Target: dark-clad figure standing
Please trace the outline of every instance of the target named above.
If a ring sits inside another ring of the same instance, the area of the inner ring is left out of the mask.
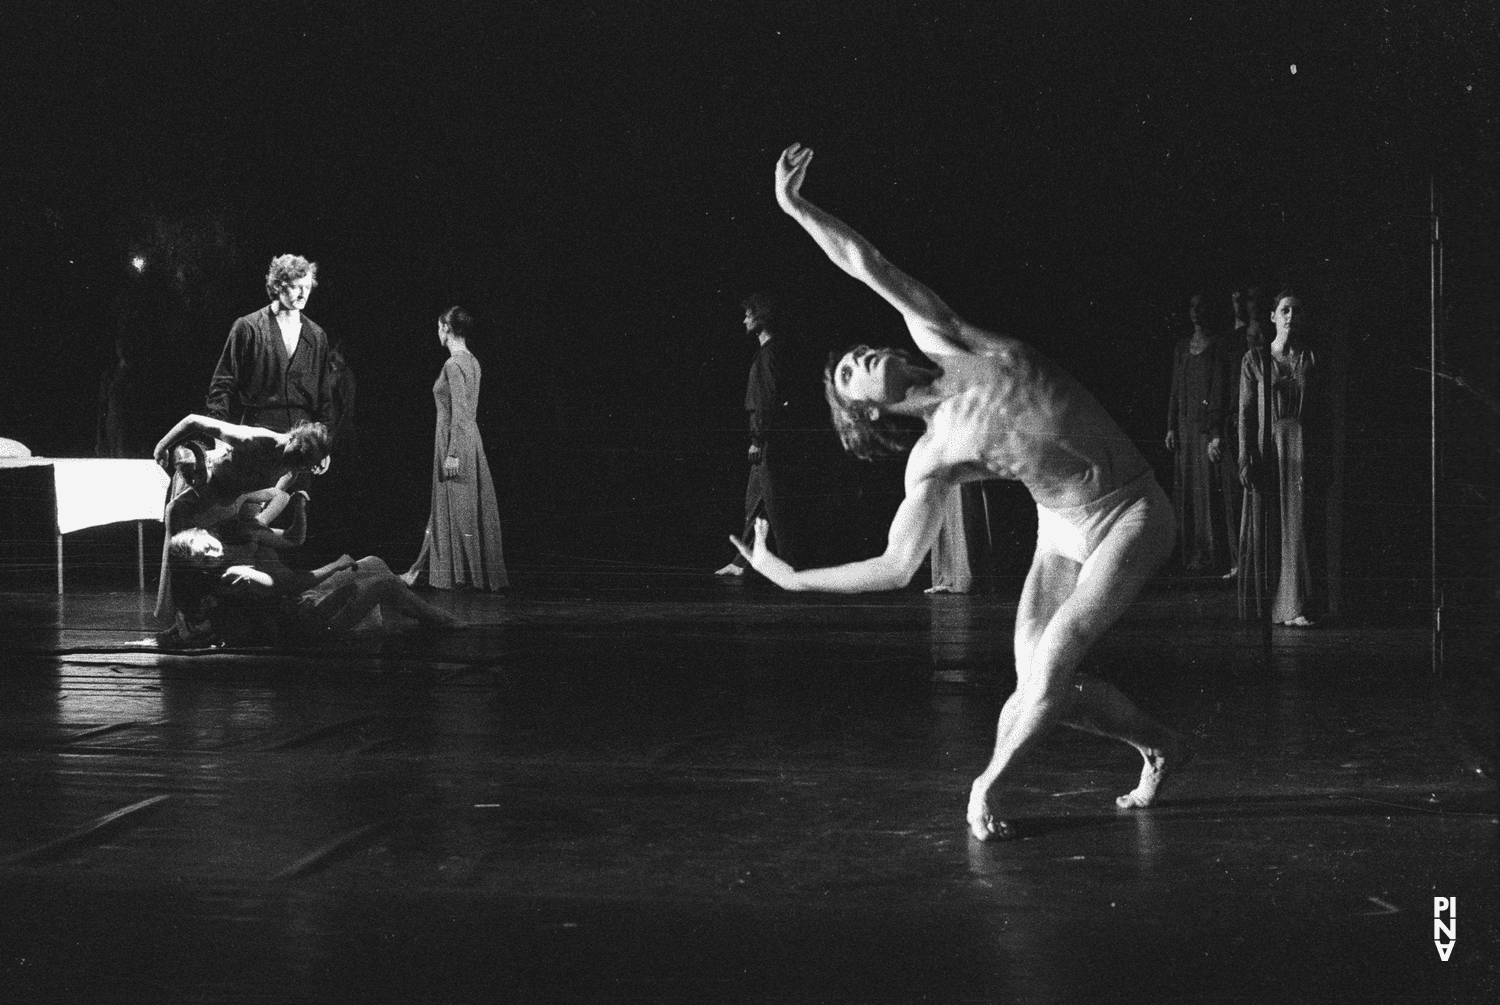
[[[790,444],[784,434],[791,423],[790,383],[784,346],[776,334],[780,327],[776,300],[767,293],[753,293],[742,302],[744,330],[759,342],[749,373],[744,403],[748,417],[750,442],[747,453],[749,468],[744,506],[745,520],[743,534],[748,538],[758,517],[766,518],[771,540],[781,555],[797,552],[785,510]],[[745,570],[744,558],[737,555],[730,563],[715,571],[719,575],[741,576]]]
[[[1323,363],[1306,343],[1303,307],[1298,297],[1288,290],[1278,296],[1272,317],[1277,333],[1271,344],[1245,353],[1241,369],[1239,412],[1239,468],[1245,492],[1241,532],[1239,594],[1241,617],[1297,627],[1311,626],[1325,585],[1314,580],[1314,570],[1324,570],[1324,500],[1319,428],[1327,422]]]
[[[1222,340],[1212,336],[1205,322],[1205,306],[1200,293],[1190,298],[1189,315],[1194,327],[1192,334],[1176,343],[1165,446],[1175,454],[1173,492],[1181,564],[1189,571],[1221,570],[1233,567],[1237,528],[1230,520],[1226,501],[1235,489],[1226,480],[1227,468],[1222,464],[1226,417],[1223,371],[1226,350]]]
[[[930,363],[893,350],[858,346],[829,364],[824,380],[830,410],[846,449],[861,456],[910,444],[903,501],[895,514],[882,555],[836,567],[796,569],[766,547],[765,520],[757,520],[753,539],[734,542],[756,570],[784,589],[851,593],[902,588],[908,584],[933,543],[953,494],[965,483],[996,477],[1022,481],[1038,505],[1038,543],[1017,610],[1014,641],[1017,687],[1000,712],[991,762],[971,786],[967,814],[970,831],[979,840],[1013,837],[1015,828],[1000,813],[998,788],[1049,729],[1060,723],[1120,740],[1135,748],[1143,761],[1137,787],[1115,800],[1122,809],[1152,805],[1162,783],[1190,754],[1183,737],[1144,714],[1115,685],[1077,670],[1086,653],[1119,618],[1172,551],[1174,523],[1169,502],[1134,444],[1080,383],[1030,345],[976,327],[960,317],[930,289],[892,264],[861,235],[799,193],[813,152],[796,143],[783,153],[777,167],[777,203],[811,236],[834,264],[869,287],[902,313],[913,340]],[[912,445],[913,425],[923,430]]]
[[[438,322],[438,340],[450,354],[433,388],[436,412],[430,513],[420,554],[402,578],[409,586],[425,575],[430,586],[443,589],[462,587],[493,591],[509,586],[503,557],[500,519],[493,481],[476,420],[482,368],[466,344],[473,331],[473,320],[465,310],[455,306],[443,313]]]
[[[96,426],[95,456],[103,458],[139,458],[145,455],[149,447],[146,437],[141,383],[138,370],[129,359],[127,339],[122,335],[115,339],[115,364],[101,375]]]
[[[318,422],[332,428],[333,377],[328,337],[322,328],[302,313],[316,284],[317,264],[290,253],[273,258],[265,281],[270,305],[234,321],[212,379],[206,403],[207,415],[223,421],[286,432],[302,421]]]

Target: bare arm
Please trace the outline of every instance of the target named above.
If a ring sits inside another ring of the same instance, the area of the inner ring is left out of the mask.
[[[892,522],[885,552],[874,558],[834,567],[798,571],[770,552],[765,543],[768,524],[763,518],[756,521],[754,541],[748,544],[731,535],[731,541],[753,567],[782,588],[794,591],[821,591],[847,593],[870,592],[898,589],[908,584],[933,544],[941,525],[943,509],[953,485],[925,479],[909,490]]]
[[[221,576],[221,582],[229,592],[245,594],[278,596],[299,593],[322,583],[337,573],[355,567],[355,562],[346,554],[334,562],[309,572],[293,570],[281,563],[278,557],[263,555],[257,557],[257,565],[232,565]]]
[[[890,263],[872,244],[852,227],[801,197],[800,188],[813,155],[812,150],[795,143],[784,152],[777,164],[776,195],[779,206],[805,229],[835,265],[876,292],[902,314],[919,349],[927,355],[941,355],[964,351],[981,351],[989,343],[985,333],[964,321],[929,288]]]
[[[253,441],[267,441],[280,444],[282,435],[267,429],[230,423],[204,415],[191,414],[179,421],[158,443],[153,453],[158,462],[164,461],[172,445],[186,436],[200,434],[223,440],[235,447]]]
[[[305,543],[306,529],[306,504],[308,497],[304,490],[289,495],[279,488],[264,489],[240,498],[241,505],[248,501],[265,503],[263,507],[246,528],[251,539],[257,544],[279,550],[284,550],[298,547]],[[294,506],[291,526],[284,531],[268,526],[288,504]]]

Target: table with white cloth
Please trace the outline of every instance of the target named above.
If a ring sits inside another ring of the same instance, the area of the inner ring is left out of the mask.
[[[154,460],[144,459],[19,457],[0,459],[0,477],[13,469],[41,466],[52,467],[55,503],[54,526],[56,546],[57,592],[61,594],[64,588],[63,535],[85,528],[123,522],[135,521],[137,533],[138,585],[145,589],[143,520],[162,521],[169,476]]]

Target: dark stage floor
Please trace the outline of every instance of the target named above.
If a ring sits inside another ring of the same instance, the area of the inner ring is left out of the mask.
[[[1020,840],[988,846],[970,842],[962,817],[969,782],[985,763],[998,708],[1012,686],[1009,597],[791,595],[703,578],[617,575],[525,588],[503,596],[426,594],[482,624],[448,636],[398,624],[319,651],[161,655],[128,648],[150,627],[137,593],[0,594],[5,669],[0,676],[0,1002],[751,1002],[1490,1001],[1497,989],[1496,790],[1484,774],[1493,638],[1450,640],[1436,672],[1430,633],[1398,622],[1264,635],[1234,623],[1219,584],[1158,586],[1094,656],[1093,668],[1200,743],[1200,755],[1156,809],[1118,813],[1111,798],[1133,787],[1140,762],[1128,748],[1063,730],[1046,740],[1007,795]],[[1433,897],[1457,897],[1461,922],[1447,962],[1434,946]]]

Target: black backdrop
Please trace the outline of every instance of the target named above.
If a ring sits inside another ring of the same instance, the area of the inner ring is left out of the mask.
[[[359,377],[361,456],[345,459],[321,519],[330,543],[356,542],[401,564],[415,553],[427,500],[437,313],[461,302],[485,324],[474,348],[485,367],[482,424],[504,500],[508,553],[521,566],[597,558],[685,569],[711,568],[728,556],[721,535],[737,526],[743,479],[742,387],[750,350],[735,305],[748,289],[774,286],[795,302],[809,359],[848,341],[905,342],[897,316],[826,262],[771,199],[773,159],[793,139],[819,151],[806,194],[848,220],[972,319],[1041,344],[1093,388],[1159,466],[1170,355],[1190,291],[1297,283],[1350,348],[1349,569],[1381,590],[1414,593],[1427,565],[1429,191],[1435,180],[1446,203],[1445,513],[1452,575],[1472,585],[1491,573],[1495,355],[1494,12],[1490,5],[1220,4],[1214,9],[1046,4],[573,4],[549,2],[392,7],[350,3],[32,5],[14,14],[3,74],[8,137],[0,161],[7,252],[0,261],[1,431],[48,455],[89,454],[99,376],[123,327],[153,380],[149,421],[164,425],[200,403],[230,321],[262,304],[265,262],[287,250],[318,260],[321,284],[307,312],[344,345]],[[824,429],[807,435],[829,473],[812,504],[834,558],[872,547],[899,490],[899,468],[842,462]],[[1023,493],[1005,495],[1024,524]]]

